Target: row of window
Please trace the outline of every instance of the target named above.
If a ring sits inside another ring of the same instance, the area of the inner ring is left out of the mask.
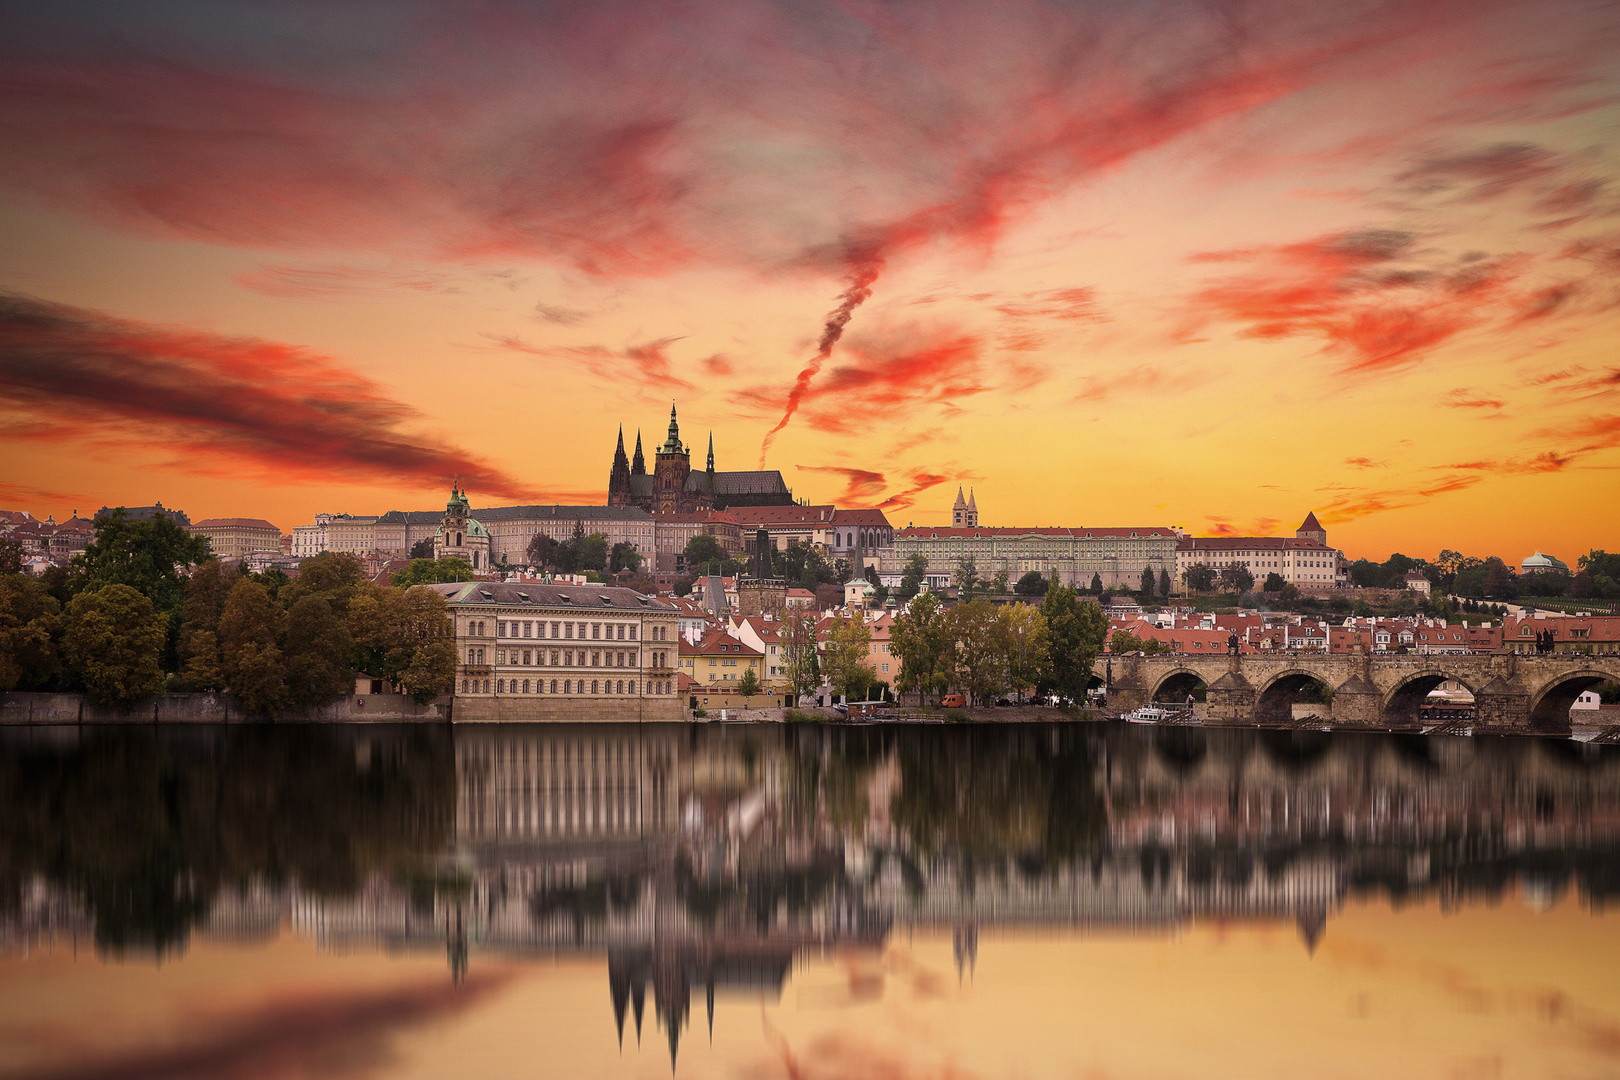
[[[609,652],[576,650],[552,650],[549,655],[550,661],[549,666],[637,667],[637,652]],[[499,665],[546,666],[546,652],[542,650],[497,650],[495,662]],[[482,649],[468,648],[467,653],[467,664],[480,664],[484,653]]]
[[[637,691],[637,680],[590,680],[588,690],[586,680],[561,680],[553,679],[549,681],[549,694],[585,694],[634,695]],[[496,694],[547,694],[546,680],[496,679],[494,683]],[[491,693],[491,679],[461,679],[461,693]],[[658,680],[645,683],[645,693],[651,695],[666,695],[674,693],[672,680]]]
[[[499,621],[497,636],[503,638],[576,638],[585,639],[589,627],[589,638],[595,640],[637,640],[637,628],[636,624],[610,624],[575,622],[517,621]],[[654,640],[663,640],[662,634],[667,628],[659,626],[654,628]]]

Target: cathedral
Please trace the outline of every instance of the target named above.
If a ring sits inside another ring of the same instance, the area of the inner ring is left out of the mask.
[[[617,507],[637,507],[653,514],[690,513],[739,506],[793,505],[792,493],[777,470],[716,472],[711,432],[705,470],[692,471],[689,448],[681,443],[675,406],[672,406],[666,442],[656,449],[653,470],[649,475],[638,431],[633,459],[627,457],[621,427],[610,473],[607,505]]]

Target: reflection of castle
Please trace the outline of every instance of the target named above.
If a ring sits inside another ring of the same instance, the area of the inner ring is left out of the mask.
[[[423,850],[418,881],[377,871],[346,897],[260,884],[214,893],[195,931],[219,939],[258,940],[289,931],[331,948],[442,948],[454,978],[487,954],[604,956],[619,1039],[632,1020],[639,1040],[648,1004],[675,1057],[697,1000],[712,1026],[715,1000],[729,993],[780,995],[796,957],[847,945],[880,946],[895,929],[949,930],[959,977],[970,978],[980,949],[1001,929],[1166,934],[1204,919],[1290,921],[1311,949],[1347,897],[1437,897],[1448,906],[1518,890],[1527,904],[1540,907],[1572,889],[1595,908],[1620,889],[1620,761],[1613,750],[1544,740],[1516,741],[1090,726],[905,729],[597,724],[456,728],[451,745],[428,746],[435,770],[455,760],[454,833],[445,849]],[[89,936],[93,915],[66,885],[39,879],[0,930],[14,950]],[[420,758],[379,756],[371,730],[354,734],[349,761],[365,760],[370,774],[407,775]],[[376,806],[375,821],[416,812],[414,788]]]

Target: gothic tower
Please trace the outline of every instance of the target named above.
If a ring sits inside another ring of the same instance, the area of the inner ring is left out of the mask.
[[[967,527],[968,506],[960,486],[952,511],[952,528]]]
[[[610,472],[610,479],[608,491],[608,506],[630,506],[630,484],[631,468],[625,452],[622,428],[621,424],[617,444]]]
[[[690,452],[681,443],[675,406],[672,402],[670,423],[666,441],[656,452],[655,465],[655,505],[657,513],[676,513],[688,509],[683,503],[684,488],[690,469]]]
[[[641,435],[638,429],[635,450],[632,462],[631,475],[646,475],[646,470],[645,460],[643,455]]]
[[[979,517],[974,494],[970,486],[966,514],[966,520],[965,524],[969,527],[977,527],[979,524]]]

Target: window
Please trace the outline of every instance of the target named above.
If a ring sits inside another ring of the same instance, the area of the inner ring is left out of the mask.
[[[550,625],[550,637],[555,638],[559,637],[559,624],[553,621]]]
[[[572,684],[571,680],[564,680],[563,689],[563,693],[572,693]]]
[[[505,679],[497,681],[497,693],[505,693]]]
[[[564,624],[565,630],[565,637],[570,639],[574,637],[573,630],[573,623],[568,623]]]
[[[526,694],[530,692],[530,680],[526,679],[522,681],[522,692]]]
[[[523,637],[527,638],[531,637],[532,622],[525,621],[523,624]]]
[[[505,650],[497,650],[496,664],[505,664]]]
[[[591,694],[598,694],[598,680],[592,680],[591,685]]]
[[[559,662],[559,653],[553,649],[550,654],[550,666],[558,666]]]
[[[600,638],[600,624],[593,624],[591,626],[591,639],[596,640]]]
[[[503,637],[507,636],[507,623],[503,621],[498,623],[498,637]]]
[[[601,653],[597,652],[593,652],[591,655],[591,666],[596,667],[603,666],[601,662]]]
[[[628,628],[628,640],[633,641],[637,639],[637,627],[631,624]]]
[[[558,684],[557,680],[553,679],[550,685],[550,693],[557,693],[558,689]]]
[[[624,684],[623,680],[618,680],[616,683],[617,689],[616,693],[624,694]]]

